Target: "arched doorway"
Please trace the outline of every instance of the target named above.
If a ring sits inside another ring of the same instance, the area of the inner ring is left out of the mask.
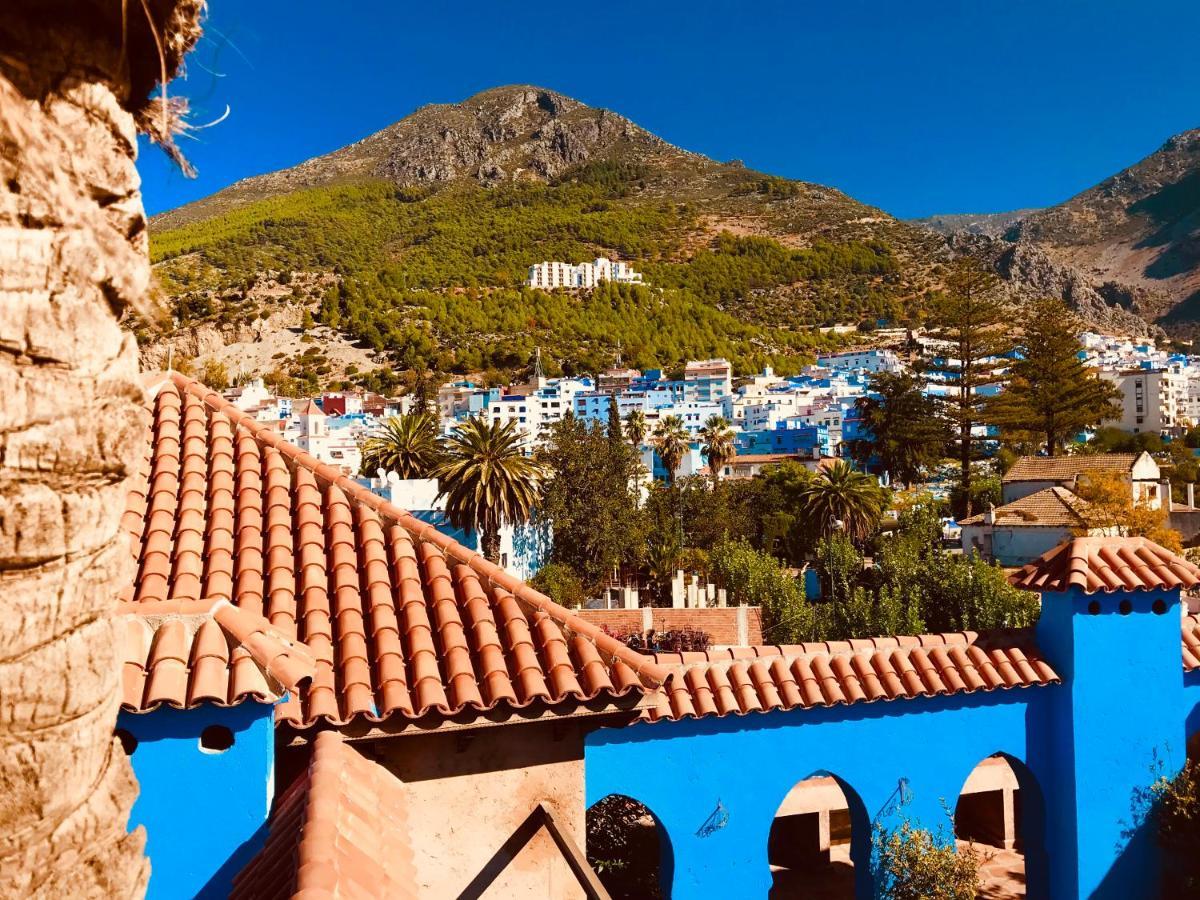
[[[982,760],[967,777],[956,803],[954,814],[955,838],[962,844],[972,842],[983,850],[980,872],[980,899],[985,900],[1014,900],[1027,897],[1041,898],[1046,896],[1047,875],[1044,851],[1044,815],[1041,793],[1033,776],[1023,762],[1005,754],[997,753]]]
[[[869,830],[863,805],[855,793],[839,779],[821,771],[800,781],[787,794],[775,814],[768,841],[768,860],[772,875],[771,899],[778,900],[801,898],[808,900],[847,900],[855,896],[856,874],[855,860],[864,861],[864,848],[869,855]]]
[[[611,793],[593,804],[586,812],[586,853],[588,861],[614,900],[662,900],[670,895],[673,861],[669,838],[660,821],[645,805],[630,797]]]

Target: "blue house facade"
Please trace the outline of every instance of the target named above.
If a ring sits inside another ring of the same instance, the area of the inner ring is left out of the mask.
[[[969,776],[982,761],[1001,754],[1017,777],[1021,796],[1018,827],[1025,853],[1027,894],[1031,898],[1158,897],[1159,861],[1149,819],[1147,790],[1157,777],[1173,775],[1185,761],[1188,736],[1200,728],[1200,673],[1181,664],[1179,587],[1150,576],[1143,587],[1080,584],[1069,574],[1096,539],[1080,539],[1057,550],[1061,577],[1046,578],[1042,560],[1043,609],[1035,644],[1054,667],[1059,683],[774,711],[758,715],[706,715],[594,732],[586,741],[587,804],[617,793],[644,803],[658,822],[664,857],[662,876],[671,897],[766,896],[772,883],[767,850],[774,816],[793,785],[813,776],[831,776],[841,786],[849,808],[856,897],[873,897],[871,828],[894,826],[904,818],[932,831],[945,824]],[[1107,566],[1102,555],[1092,555],[1091,571]]]

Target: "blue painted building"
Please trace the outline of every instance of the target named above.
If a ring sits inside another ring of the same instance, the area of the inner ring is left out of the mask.
[[[1019,834],[1025,853],[1029,898],[1121,898],[1157,896],[1160,865],[1147,817],[1146,790],[1157,776],[1174,774],[1185,760],[1188,735],[1200,728],[1200,675],[1186,649],[1181,666],[1179,585],[1195,583],[1195,570],[1140,539],[1087,538],[1065,545],[1025,570],[1025,586],[1043,588],[1043,613],[1032,644],[1057,674],[1058,683],[1021,682],[1016,671],[1028,663],[1024,656],[1003,658],[975,644],[960,659],[964,676],[995,661],[1011,690],[921,690],[893,702],[830,702],[755,715],[711,714],[594,732],[586,742],[587,804],[611,794],[627,795],[645,804],[658,822],[670,897],[766,896],[772,884],[767,849],[774,816],[792,787],[811,776],[832,776],[842,788],[849,810],[855,891],[858,898],[872,897],[871,828],[908,819],[932,830],[945,822],[969,776],[982,761],[1000,755],[1009,762],[1019,784]],[[722,690],[711,670],[687,683],[694,698]],[[791,675],[772,667],[776,704]],[[743,684],[766,676],[745,674]]]
[[[263,846],[275,785],[275,705],[313,675],[313,662],[307,650],[281,636],[264,617],[221,600],[169,600],[124,604],[122,622],[126,634],[123,701],[116,730],[139,784],[139,793],[130,815],[129,828],[144,827],[151,870],[147,896],[154,900],[227,897],[235,875]]]

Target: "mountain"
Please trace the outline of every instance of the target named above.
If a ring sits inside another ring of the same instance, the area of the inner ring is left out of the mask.
[[[948,237],[963,234],[980,235],[992,237],[1002,236],[1022,219],[1037,211],[1032,208],[1006,212],[985,214],[945,214],[907,220],[912,224],[928,229]]]
[[[1107,304],[1123,308],[1175,335],[1200,335],[1200,128],[1175,135],[1151,155],[1063,203],[1022,217],[1005,235],[1006,242],[1019,254],[1031,248],[1055,265],[1072,272]]]
[[[269,373],[280,388],[300,390],[341,379],[386,388],[418,369],[505,377],[526,368],[537,348],[550,372],[593,371],[622,356],[633,365],[673,367],[689,357],[727,355],[743,373],[770,364],[785,371],[838,339],[815,332],[812,326],[849,322],[903,322],[918,314],[948,255],[945,240],[827,187],[756,173],[737,161],[723,163],[674,147],[623,117],[545,89],[514,85],[483,92],[461,103],[426,106],[375,135],[288,169],[247,179],[202,200],[157,216],[151,222],[152,254],[173,324],[138,323],[144,365],[161,365],[169,352],[198,366],[216,360],[234,372]],[[603,254],[628,261],[646,276],[647,287],[609,286],[586,295],[548,294],[520,288],[529,264],[549,259],[576,262]]]

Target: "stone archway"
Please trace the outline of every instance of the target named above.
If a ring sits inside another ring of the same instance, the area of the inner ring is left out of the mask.
[[[673,872],[673,855],[669,837],[661,822],[648,807],[630,796],[613,793],[602,798],[588,808],[586,815],[586,853],[588,861],[614,900],[658,900],[669,897]]]
[[[996,753],[982,760],[969,774],[957,799],[954,811],[955,836],[959,843],[972,842],[983,851],[979,897],[983,900],[1013,900],[1017,898],[1046,896],[1046,862],[1044,848],[1044,811],[1040,789],[1033,775],[1021,760],[1002,753]]]
[[[809,900],[841,900],[856,896],[856,882],[865,875],[856,871],[855,859],[863,860],[863,848],[869,845],[870,837],[862,802],[851,788],[838,778],[826,772],[819,772],[797,782],[784,798],[775,814],[768,840],[767,854],[772,876],[771,899],[802,898]]]

